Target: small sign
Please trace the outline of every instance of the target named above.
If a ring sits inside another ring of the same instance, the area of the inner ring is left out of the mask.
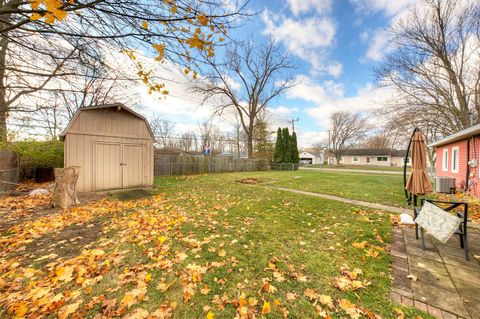
[[[212,148],[210,146],[206,145],[205,147],[204,145],[204,155],[210,155],[212,151]]]

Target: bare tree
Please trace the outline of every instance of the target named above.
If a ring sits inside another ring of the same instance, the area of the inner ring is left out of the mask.
[[[375,71],[382,84],[392,86],[401,92],[385,112],[391,118],[395,118],[410,126],[410,132],[416,125],[426,132],[427,140],[454,133],[480,121],[480,43],[478,35],[480,34],[480,1],[471,1],[463,2],[452,0],[425,0],[418,6],[411,8],[409,14],[394,25],[391,31],[393,39],[394,50],[386,59],[384,64]]]
[[[393,127],[389,125],[384,126],[376,129],[367,136],[365,138],[361,143],[362,147],[366,148],[375,149],[394,149],[398,147],[403,147],[403,140],[399,139],[398,134],[398,130]]]
[[[186,152],[194,151],[198,151],[197,147],[198,148],[196,139],[196,134],[193,132],[186,132],[181,134],[181,136],[178,143],[180,149],[181,149]]]
[[[194,89],[205,96],[203,102],[214,99],[217,106],[213,115],[220,115],[227,110],[235,110],[239,117],[241,126],[247,137],[247,152],[250,159],[253,155],[253,137],[256,119],[267,107],[272,100],[294,85],[292,81],[292,75],[290,71],[293,67],[287,55],[281,52],[270,38],[265,44],[257,45],[251,40],[236,45],[226,52],[225,59],[222,63],[210,60],[211,73],[207,75],[206,81],[195,83]]]
[[[329,142],[329,147],[328,151],[335,156],[337,163],[339,163],[343,152],[357,144],[365,138],[369,130],[367,119],[362,117],[360,113],[352,113],[345,111],[340,111],[332,114],[330,119],[331,123]]]
[[[150,122],[150,126],[155,137],[157,146],[160,147],[173,147],[175,144],[174,140],[175,123],[162,117],[157,115]]]
[[[208,146],[212,148],[212,152],[219,154],[224,152],[228,139],[224,133],[216,126],[209,121],[205,121],[200,124],[199,123],[200,137],[202,148]]]
[[[136,0],[43,1],[0,0],[0,139],[6,139],[7,117],[24,106],[20,99],[24,96],[31,96],[47,90],[62,90],[62,86],[52,80],[78,75],[76,65],[82,57],[90,54],[90,48],[97,45],[105,52],[123,52],[135,66],[136,78],[147,86],[150,92],[168,93],[164,79],[154,75],[146,66],[138,61],[136,50],[140,50],[156,61],[168,60],[186,68],[196,78],[196,69],[203,52],[210,56],[214,55],[215,46],[222,42],[231,23],[241,17],[244,4],[232,9],[232,6],[225,6],[221,0],[199,1],[182,0],[172,1]]]

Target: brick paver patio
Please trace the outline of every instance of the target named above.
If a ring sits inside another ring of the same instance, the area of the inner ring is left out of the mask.
[[[393,300],[407,306],[413,306],[429,313],[436,318],[467,318],[476,319],[480,318],[480,260],[474,256],[480,256],[480,234],[478,230],[471,229],[469,234],[470,254],[470,262],[464,259],[464,253],[459,244],[458,236],[453,236],[445,245],[427,235],[426,236],[426,250],[422,250],[420,240],[415,240],[415,232],[413,228],[407,228],[393,227],[393,241],[391,249],[394,282],[391,294]],[[418,280],[407,279],[408,275],[414,275]]]

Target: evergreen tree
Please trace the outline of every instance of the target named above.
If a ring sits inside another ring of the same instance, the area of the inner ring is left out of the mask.
[[[254,142],[254,158],[272,158],[273,152],[274,152],[273,145],[271,137],[272,133],[269,129],[268,124],[263,118],[258,118],[254,130],[254,134],[253,138]]]
[[[297,143],[297,137],[295,132],[293,132],[291,137],[292,163],[298,164],[300,159],[299,157],[299,153]]]
[[[282,139],[284,147],[284,153],[283,162],[286,163],[291,163],[292,161],[292,157],[291,140],[288,128],[284,128],[282,134]]]
[[[282,137],[282,129],[279,127],[277,131],[277,137],[275,145],[274,154],[274,161],[275,163],[279,163],[283,162],[284,152],[283,142]]]

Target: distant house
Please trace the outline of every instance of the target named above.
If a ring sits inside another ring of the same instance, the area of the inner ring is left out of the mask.
[[[307,152],[303,152],[299,154],[300,160],[300,164],[323,164],[323,157],[311,154],[312,153]]]
[[[350,149],[344,151],[339,164],[344,165],[385,166],[396,166],[400,167],[404,165],[404,161],[406,153],[406,150],[375,149]],[[410,158],[407,158],[407,166],[410,166]]]
[[[480,124],[476,124],[468,128],[446,137],[428,145],[427,147],[436,148],[436,177],[450,177],[455,178],[456,189],[464,188],[466,184],[471,191],[478,197],[480,197],[480,172],[478,163],[480,156]]]

